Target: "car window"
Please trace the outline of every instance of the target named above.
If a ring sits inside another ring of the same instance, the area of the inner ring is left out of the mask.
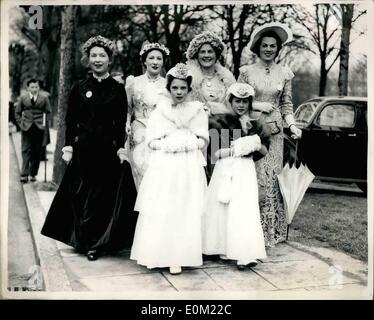
[[[300,105],[299,107],[295,113],[295,120],[299,122],[308,123],[311,119],[317,107],[317,103],[315,102],[311,102],[303,105]]]
[[[355,111],[354,106],[350,105],[342,104],[332,104],[326,106],[321,112],[317,120],[317,124],[325,126],[331,126],[345,128],[350,128],[354,127],[355,121]]]

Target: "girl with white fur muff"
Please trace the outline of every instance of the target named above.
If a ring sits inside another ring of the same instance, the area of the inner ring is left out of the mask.
[[[130,258],[149,268],[164,267],[169,267],[172,274],[177,274],[182,271],[181,266],[198,266],[202,264],[201,218],[203,213],[206,187],[207,183],[204,168],[206,164],[202,151],[208,142],[208,116],[201,102],[185,100],[191,88],[192,77],[185,64],[179,63],[167,73],[166,80],[170,97],[159,102],[149,118],[146,134],[146,142],[151,150],[147,169],[140,185],[135,208],[139,214]]]
[[[211,138],[209,151],[215,153],[212,157],[216,163],[208,189],[205,210],[203,217],[203,254],[208,255],[220,255],[221,259],[237,260],[238,270],[244,270],[247,266],[252,267],[257,264],[257,259],[266,258],[264,238],[261,225],[258,196],[258,191],[255,161],[263,157],[267,152],[270,133],[252,110],[252,100],[254,96],[254,89],[249,84],[235,83],[228,88],[226,99],[234,114],[215,115],[210,121],[210,128]],[[212,134],[211,130],[217,130],[217,135]]]

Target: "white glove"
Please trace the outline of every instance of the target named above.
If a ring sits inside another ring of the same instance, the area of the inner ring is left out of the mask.
[[[300,139],[302,136],[302,130],[297,127],[295,127],[297,126],[293,124],[289,127],[292,134],[291,135],[291,137],[294,139]]]
[[[235,157],[239,157],[247,155],[255,151],[257,151],[261,149],[261,142],[260,137],[256,134],[239,138],[232,142],[233,152],[233,156]]]
[[[205,145],[205,140],[201,138],[198,138],[197,144],[198,148],[198,149],[202,149]]]
[[[119,148],[117,152],[117,156],[119,157],[121,165],[127,158],[126,153],[126,149],[124,148]]]
[[[62,154],[62,159],[64,160],[66,164],[70,163],[70,162],[72,159],[73,154],[73,150],[72,146],[66,146],[62,148],[63,156]]]

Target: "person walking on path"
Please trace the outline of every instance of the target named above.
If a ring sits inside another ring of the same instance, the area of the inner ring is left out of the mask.
[[[102,255],[114,253],[131,247],[137,216],[133,211],[136,195],[136,191],[129,163],[125,160],[125,129],[127,110],[127,98],[124,86],[111,77],[107,71],[115,49],[115,44],[108,39],[101,36],[96,36],[89,39],[82,47],[83,55],[82,62],[88,65],[92,72],[86,79],[81,81],[72,88],[70,95],[66,117],[66,126],[65,145],[63,149],[63,158],[68,164],[67,168],[50,208],[41,232],[44,235],[72,246],[80,253],[85,253],[89,260],[95,260]]]
[[[166,58],[169,54],[169,49],[162,44],[145,42],[140,52],[140,56],[145,70],[144,74],[135,77],[131,75],[126,78],[126,90],[129,108],[127,120],[126,129],[129,134],[129,138],[127,142],[126,148],[129,153],[129,158],[135,182],[138,190],[144,174],[147,167],[149,152],[145,142],[145,135],[148,119],[151,114],[160,100],[167,95],[166,86],[166,80],[161,75]]]
[[[271,134],[269,151],[266,156],[256,162],[256,167],[259,184],[261,219],[266,245],[271,247],[278,243],[286,240],[287,228],[287,220],[282,197],[278,183],[277,178],[283,167],[283,119],[291,130],[292,138],[301,138],[301,130],[296,127],[293,114],[292,94],[291,81],[294,75],[290,68],[276,63],[275,60],[284,44],[292,39],[292,34],[288,27],[279,23],[270,23],[257,28],[253,34],[249,46],[252,51],[259,57],[258,61],[254,64],[241,67],[238,82],[246,83],[252,86],[256,93],[253,105],[253,110],[262,112],[263,121],[270,127]]]
[[[160,101],[150,117],[148,123],[146,137],[147,144],[152,150],[150,155],[148,168],[141,183],[135,209],[139,212],[139,216],[130,258],[149,268],[164,267],[169,267],[172,274],[181,273],[181,266],[197,266],[202,265],[201,220],[203,209],[206,186],[206,179],[204,170],[205,160],[201,150],[206,146],[209,137],[208,128],[208,116],[201,102],[195,101],[186,101],[187,94],[191,89],[192,78],[185,64],[179,63],[167,73],[167,89],[170,93],[170,98]]]
[[[40,163],[44,137],[45,137],[51,115],[51,108],[48,96],[40,91],[39,81],[35,79],[31,79],[27,81],[27,90],[28,92],[20,96],[16,104],[15,113],[15,118],[21,129],[22,161],[21,177],[20,181],[23,183],[27,183],[30,175],[30,181],[36,181],[36,177],[38,173]]]

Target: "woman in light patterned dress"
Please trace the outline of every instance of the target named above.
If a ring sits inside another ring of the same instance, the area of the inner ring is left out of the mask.
[[[278,183],[277,176],[283,168],[283,119],[291,131],[293,139],[301,138],[301,130],[294,125],[291,81],[294,75],[288,67],[275,63],[275,59],[284,44],[292,39],[292,34],[287,26],[277,23],[268,23],[254,31],[250,44],[250,48],[259,58],[255,64],[244,66],[240,69],[238,81],[250,84],[255,90],[255,100],[253,104],[253,109],[261,112],[263,121],[269,125],[271,130],[270,146],[268,154],[263,158],[256,162],[256,168],[259,186],[261,221],[264,233],[266,247],[271,247],[278,243],[286,240],[287,228],[287,220],[282,197]]]
[[[225,48],[224,44],[220,38],[212,32],[206,31],[194,37],[190,43],[186,53],[187,59],[187,65],[190,71],[193,75],[192,91],[190,95],[191,100],[199,101],[203,103],[208,107],[210,114],[232,113],[231,108],[226,105],[225,100],[226,92],[228,87],[236,81],[231,71],[221,65],[219,60]]]
[[[217,35],[209,31],[205,31],[194,37],[190,43],[186,55],[188,60],[186,64],[193,76],[192,89],[190,95],[190,99],[202,102],[208,110],[210,117],[219,114],[232,114],[233,112],[230,106],[227,105],[225,99],[227,90],[229,86],[236,82],[234,77],[230,70],[221,65],[219,60],[225,49],[224,43]],[[209,180],[214,168],[212,161],[212,157],[211,150],[207,150],[207,164],[206,171],[208,180]]]
[[[142,62],[145,67],[145,73],[137,77],[131,76],[127,77],[126,82],[126,89],[128,100],[129,109],[127,119],[126,130],[129,136],[126,147],[130,164],[131,164],[133,176],[138,189],[147,166],[147,160],[149,155],[149,151],[145,144],[145,135],[148,119],[150,114],[154,109],[157,103],[167,94],[166,89],[166,82],[165,78],[161,76],[161,71],[164,65],[165,58],[169,55],[169,50],[165,46],[158,43],[150,43],[146,42],[141,49],[140,54]]]

